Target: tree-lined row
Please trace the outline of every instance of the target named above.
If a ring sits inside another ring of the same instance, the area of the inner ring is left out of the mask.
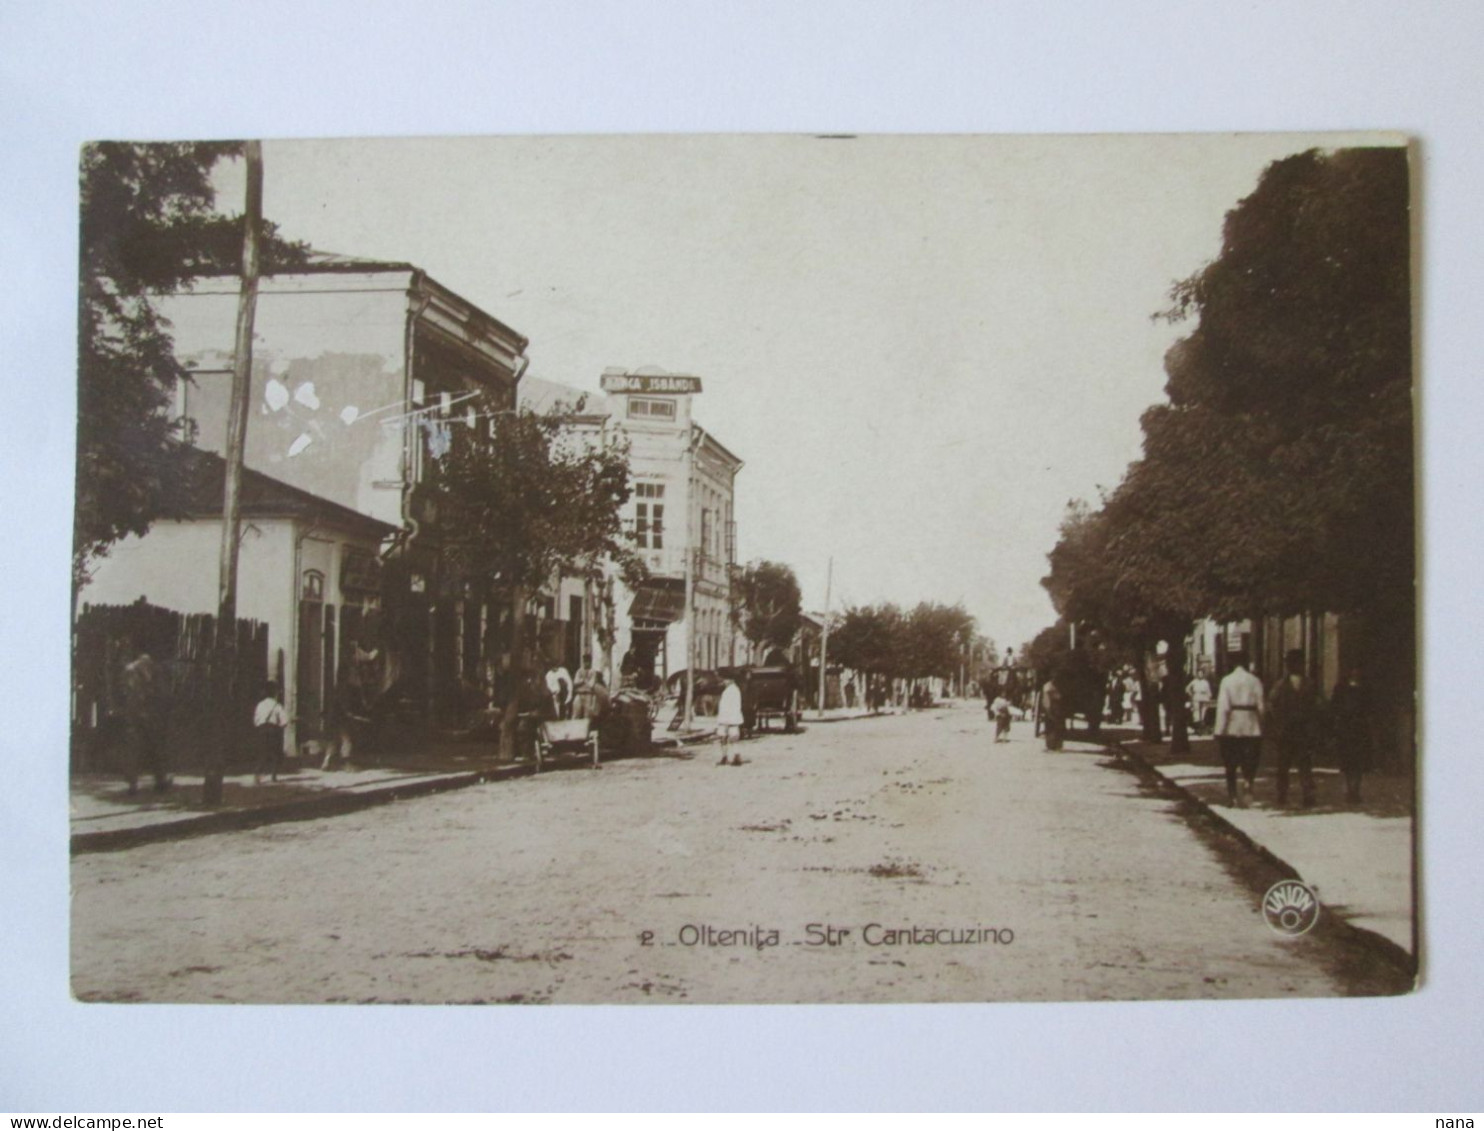
[[[1402,683],[1410,678],[1415,621],[1411,300],[1407,154],[1402,148],[1309,151],[1268,165],[1254,191],[1227,214],[1219,258],[1172,289],[1172,307],[1158,317],[1197,323],[1166,355],[1167,401],[1144,412],[1144,454],[1097,506],[1070,505],[1044,583],[1064,621],[1098,627],[1111,640],[1143,647],[1166,639],[1179,666],[1178,649],[1195,617],[1235,618],[1314,611],[1363,613],[1394,659]]]
[[[976,620],[960,606],[923,601],[907,612],[891,603],[850,607],[832,624],[829,645],[829,661],[854,670],[891,679],[918,680],[932,678],[955,679],[962,670],[973,676],[975,667],[994,663],[994,644],[976,634]]]

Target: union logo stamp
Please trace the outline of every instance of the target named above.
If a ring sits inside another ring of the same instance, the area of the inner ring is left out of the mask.
[[[1274,884],[1267,892],[1262,903],[1263,914],[1268,925],[1279,934],[1292,937],[1300,936],[1312,929],[1319,917],[1320,903],[1314,890],[1300,880],[1288,879]]]

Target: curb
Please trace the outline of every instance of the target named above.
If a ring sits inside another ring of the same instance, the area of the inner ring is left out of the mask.
[[[400,800],[454,790],[482,783],[534,775],[535,766],[521,764],[353,791],[325,790],[325,796],[273,804],[197,814],[185,818],[129,828],[71,834],[69,852],[73,855],[122,850],[142,845],[292,821],[309,820],[348,813]]]
[[[1304,879],[1299,871],[1224,817],[1215,809],[1158,769],[1137,752],[1125,746],[1122,741],[1115,741],[1104,746],[1120,760],[1127,760],[1137,776],[1154,779],[1167,792],[1175,794],[1195,807],[1224,833],[1235,839],[1287,878]],[[1405,971],[1415,979],[1419,972],[1418,958],[1392,940],[1374,931],[1355,925],[1338,913],[1323,907],[1325,921],[1352,940],[1376,953],[1379,957]]]

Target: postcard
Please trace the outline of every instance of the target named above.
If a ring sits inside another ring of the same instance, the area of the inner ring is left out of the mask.
[[[72,994],[83,1002],[573,1004],[1014,1002],[1394,995],[1417,982],[1417,639],[1411,171],[1403,136],[1328,133],[1075,136],[576,136],[89,144],[81,151],[78,424],[71,735]]]

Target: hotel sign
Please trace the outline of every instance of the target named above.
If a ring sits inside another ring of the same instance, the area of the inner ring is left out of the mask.
[[[661,394],[699,394],[702,390],[701,378],[696,376],[676,375],[648,375],[608,374],[601,377],[601,386],[604,391],[610,393]]]

